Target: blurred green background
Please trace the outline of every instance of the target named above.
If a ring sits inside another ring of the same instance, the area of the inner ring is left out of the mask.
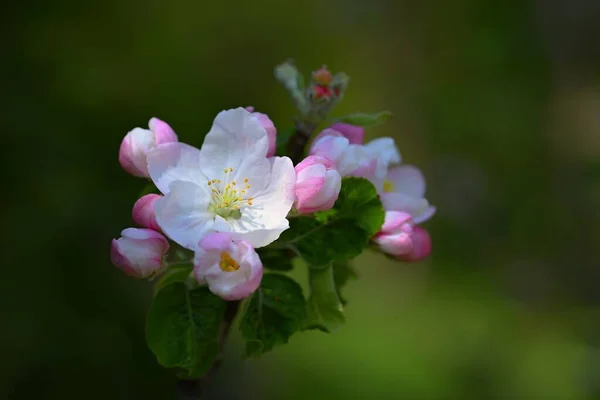
[[[125,277],[109,260],[109,241],[131,224],[130,210],[144,182],[127,175],[117,163],[118,146],[126,132],[155,116],[170,122],[183,141],[199,146],[218,110],[249,105],[269,114],[281,130],[290,125],[294,107],[271,74],[275,65],[291,56],[306,73],[322,64],[351,75],[350,89],[335,114],[392,110],[393,122],[367,131],[370,137],[395,136],[405,161],[422,167],[428,179],[428,197],[439,212],[428,224],[435,250],[427,263],[395,264],[376,254],[365,254],[354,262],[361,278],[347,285],[347,326],[334,334],[304,333],[260,360],[243,361],[237,332],[228,346],[228,359],[210,393],[222,399],[600,399],[600,212],[600,23],[600,1],[432,1],[376,0],[219,2],[114,0],[33,0],[13,3],[3,14],[1,157],[4,176],[1,216],[4,246],[0,301],[2,307],[0,399],[174,399],[174,378],[158,366],[144,341],[144,320],[150,297],[150,284]]]

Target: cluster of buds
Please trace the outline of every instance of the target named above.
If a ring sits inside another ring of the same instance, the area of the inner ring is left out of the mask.
[[[310,103],[316,108],[321,108],[328,104],[337,104],[342,98],[348,83],[349,77],[343,73],[339,73],[334,76],[324,64],[322,67],[312,72],[310,85],[306,90],[306,95]],[[332,108],[328,106],[327,111],[328,111]]]
[[[404,261],[418,261],[427,257],[431,251],[431,244],[428,231],[416,225],[430,219],[435,214],[435,208],[424,198],[425,190],[425,180],[420,170],[411,165],[401,164],[401,156],[393,139],[388,137],[379,138],[364,144],[364,128],[344,123],[336,123],[321,132],[315,139],[310,150],[310,154],[329,160],[341,177],[350,176],[367,178],[377,189],[386,213],[385,222],[380,231],[373,239],[373,243],[384,253]]]
[[[348,85],[349,77],[342,72],[333,75],[325,65],[312,72],[309,85],[305,87],[304,78],[297,69],[292,61],[288,61],[276,67],[275,76],[289,92],[297,108],[300,112],[303,119],[311,121],[323,119],[332,109],[335,105],[341,101]]]

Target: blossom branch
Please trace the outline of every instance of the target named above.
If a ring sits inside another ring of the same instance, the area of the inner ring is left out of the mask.
[[[177,400],[196,400],[201,399],[210,383],[214,378],[219,368],[224,357],[224,347],[228,335],[239,308],[240,301],[229,301],[227,306],[219,334],[219,353],[215,360],[205,375],[198,379],[194,380],[179,380],[177,383]]]
[[[295,133],[290,139],[288,147],[288,153],[290,158],[295,165],[301,160],[305,147],[317,126],[317,123],[305,122],[296,119],[295,126]]]

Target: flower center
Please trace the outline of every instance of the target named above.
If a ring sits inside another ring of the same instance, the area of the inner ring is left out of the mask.
[[[387,193],[392,192],[393,192],[394,188],[394,187],[393,183],[389,180],[386,179],[383,185],[383,191]]]
[[[221,252],[221,258],[219,264],[220,267],[222,271],[227,272],[232,272],[237,271],[240,267],[238,263],[226,252]]]
[[[241,218],[241,213],[240,208],[246,206],[252,206],[253,197],[246,197],[247,190],[251,187],[248,178],[244,178],[243,183],[238,184],[233,178],[233,167],[224,168],[224,176],[223,180],[219,179],[212,179],[207,182],[208,186],[211,187],[212,195],[212,200],[208,208],[208,210],[226,219],[230,218],[237,219]]]

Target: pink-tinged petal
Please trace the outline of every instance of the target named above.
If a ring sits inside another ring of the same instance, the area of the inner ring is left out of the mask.
[[[403,260],[408,261],[420,261],[426,258],[430,255],[432,248],[431,239],[429,233],[424,229],[420,227],[415,227],[411,237],[413,244],[413,248],[411,252],[406,255],[399,257]]]
[[[385,234],[377,235],[373,240],[380,248],[383,252],[394,256],[398,256],[410,254],[413,249],[413,244],[410,235],[405,233],[398,233],[396,234]]]
[[[228,249],[231,244],[232,240],[231,234],[225,232],[216,233],[210,234],[201,239],[199,243],[200,247],[206,251],[224,251]]]
[[[365,131],[363,127],[356,126],[344,123],[336,123],[331,126],[331,129],[335,130],[341,133],[345,137],[349,140],[350,144],[363,144]]]
[[[324,166],[328,169],[334,168],[335,165],[334,162],[326,158],[319,156],[309,156],[296,165],[295,169],[297,173],[299,173],[308,167],[319,164]]]
[[[246,109],[244,110],[246,110],[251,113],[255,111],[253,110],[256,109],[252,106],[248,106],[244,108]]]
[[[421,213],[413,218],[414,223],[419,224],[424,222],[430,219],[436,212],[436,207],[434,206],[429,206]]]
[[[162,269],[162,260],[169,247],[168,241],[158,232],[148,229],[129,228],[122,231],[121,236],[118,240],[114,239],[111,244],[111,260],[114,265],[123,270],[126,274],[134,277],[143,278],[150,276]]]
[[[378,158],[375,158],[363,161],[358,167],[358,168],[351,172],[349,176],[361,177],[366,179],[370,181],[375,187],[378,192],[381,192],[384,186],[386,171],[386,165]]]
[[[133,266],[129,261],[125,255],[120,251],[119,243],[117,239],[112,239],[111,246],[111,261],[115,266],[119,268],[128,275],[132,277],[137,277],[137,273]]]
[[[132,211],[132,215],[133,221],[137,224],[147,228],[159,231],[160,229],[156,221],[155,212],[154,210],[155,202],[163,196],[156,194],[149,194],[140,198],[134,205]]]
[[[381,193],[380,198],[385,210],[390,210],[403,211],[409,214],[413,217],[420,215],[430,206],[427,200],[423,198],[417,198],[401,193]]]
[[[410,226],[411,222],[411,216],[405,212],[397,211],[387,211],[385,214],[385,218],[384,223],[381,228],[381,232],[387,233],[391,233],[402,230],[408,233],[404,227],[406,225]]]
[[[422,173],[417,167],[410,165],[402,165],[397,167],[392,168],[388,170],[387,178],[392,184],[393,192],[402,193],[417,198],[421,198],[424,196],[426,188],[424,177]]]
[[[155,141],[156,145],[173,142],[177,142],[178,138],[176,134],[170,126],[165,122],[157,118],[152,118],[149,122],[149,127],[151,131],[155,134]]]
[[[147,154],[155,145],[153,132],[139,128],[135,128],[126,135],[121,144],[119,151],[119,162],[126,171],[134,176],[141,177],[149,177],[146,163],[146,158]]]
[[[342,133],[336,130],[329,128],[327,128],[319,133],[312,142],[315,143],[322,138],[327,136],[338,137],[345,137]]]
[[[275,125],[267,115],[259,112],[253,112],[252,115],[255,116],[266,131],[267,132],[269,145],[267,153],[267,157],[271,157],[275,155],[276,151],[276,143],[277,131]]]
[[[309,178],[300,182],[296,182],[296,195],[297,197],[296,206],[299,212],[303,213],[307,213],[307,209],[312,206],[306,204],[311,203],[314,197],[318,196],[322,189],[325,184],[325,176]]]
[[[393,138],[384,137],[382,138],[378,138],[371,141],[365,145],[366,150],[373,155],[379,157],[386,165],[400,163],[401,161],[401,156],[398,150]]]
[[[233,241],[229,240],[219,244],[227,247],[226,251],[221,248],[204,248],[195,254],[194,277],[201,283],[207,283],[211,292],[226,300],[238,300],[248,296],[258,288],[262,277],[263,269],[260,259],[250,244],[244,241]],[[221,266],[221,262],[226,259],[222,257],[228,257],[230,261],[224,265],[230,264],[232,260],[237,269],[226,269]],[[225,239],[221,236],[218,241]]]
[[[334,169],[331,161],[319,156],[309,156],[296,166],[297,179],[296,184],[296,208],[299,213],[306,214],[330,209],[337,200],[341,186],[341,178],[338,172]]]
[[[310,155],[314,155],[323,157],[333,161],[337,164],[337,160],[341,158],[347,148],[349,144],[348,139],[341,136],[325,135],[314,141],[310,151]]]
[[[221,297],[228,301],[239,300],[247,297],[257,290],[262,279],[263,273],[263,268],[262,263],[258,255],[250,245],[243,242],[239,244],[240,256],[240,263],[244,269],[243,275],[245,280],[235,285],[230,286],[227,291],[221,291]],[[213,284],[217,292],[219,291],[217,287],[221,280],[216,280]]]
[[[176,142],[159,145],[148,154],[147,160],[150,177],[160,191],[164,194],[169,193],[169,186],[172,182],[179,181],[191,182],[201,186],[206,186],[208,178],[203,175],[201,171],[200,160],[200,151],[194,147],[183,143]]]

